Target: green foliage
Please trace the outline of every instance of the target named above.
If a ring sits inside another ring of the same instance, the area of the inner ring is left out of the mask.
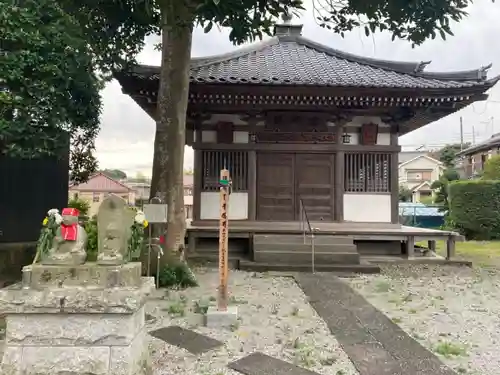
[[[439,211],[443,212],[447,215],[449,208],[448,193],[449,195],[449,183],[460,179],[458,172],[452,168],[447,168],[443,173],[439,179],[435,181],[431,184],[431,189],[435,190],[434,203],[440,206]]]
[[[364,25],[365,36],[378,30],[391,32],[393,40],[397,38],[412,41],[412,46],[419,45],[429,38],[434,39],[439,35],[443,40],[448,35],[453,35],[450,25],[451,20],[457,22],[463,19],[467,14],[465,10],[472,2],[472,0],[445,0],[423,1],[391,0],[347,1],[337,1],[333,2],[318,0],[314,2],[318,14],[317,18],[321,26],[330,29],[343,36],[345,32]]]
[[[434,202],[434,197],[432,196],[421,196],[420,201],[420,203],[422,203],[426,205],[432,205]]]
[[[450,183],[449,190],[450,210],[449,214],[451,222],[456,228],[469,239],[486,240],[500,238],[500,181],[471,180],[465,181],[458,181]]]
[[[495,155],[493,156],[487,160],[482,171],[482,175],[481,178],[485,180],[500,180],[500,155]]]
[[[126,173],[118,169],[105,169],[101,171],[103,174],[113,179],[119,180],[124,179],[128,178],[127,177]]]
[[[459,144],[450,144],[445,146],[438,151],[438,156],[439,160],[443,163],[446,168],[450,168],[454,167],[455,164],[456,154],[462,150],[462,146]],[[471,143],[465,143],[463,149],[469,148],[470,144]]]
[[[72,179],[78,182],[86,179],[95,168],[97,163],[92,154],[94,147],[94,140],[98,132],[101,103],[99,95],[100,83],[93,71],[93,63],[85,36],[74,16],[64,11],[56,0],[25,0],[21,2],[13,0],[0,0],[0,33],[2,41],[0,67],[0,154],[24,158],[33,158],[49,155],[65,155],[70,142],[72,152],[71,159]]]
[[[68,203],[68,207],[78,209],[80,213],[80,216],[87,216],[90,208],[90,203],[86,200],[82,199],[77,196],[72,197],[74,198],[69,199]]]
[[[51,247],[59,225],[56,221],[56,215],[49,215],[43,222],[43,226],[41,230],[39,238],[37,242],[37,248],[36,252],[38,257],[36,258],[45,256],[49,251]]]
[[[85,223],[84,227],[88,237],[87,248],[87,261],[93,262],[97,260],[98,246],[98,235],[97,218],[98,217],[94,216]]]
[[[164,266],[160,271],[159,279],[161,287],[178,287],[183,288],[199,286],[193,273],[185,262],[179,262],[179,263]]]
[[[131,227],[131,233],[128,242],[128,254],[129,260],[135,259],[139,259],[144,246],[144,231],[147,224],[134,222]]]
[[[400,185],[399,188],[399,201],[402,202],[411,202],[412,198],[412,191],[405,186],[404,185]]]

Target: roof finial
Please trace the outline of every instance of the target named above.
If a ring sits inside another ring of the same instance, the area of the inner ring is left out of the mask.
[[[293,18],[293,16],[291,12],[289,11],[282,14],[282,19],[285,24],[290,24]]]
[[[293,14],[289,11],[285,12],[281,15],[282,23],[278,23],[275,25],[274,32],[275,36],[300,36],[302,29],[302,25],[293,25],[292,22]]]

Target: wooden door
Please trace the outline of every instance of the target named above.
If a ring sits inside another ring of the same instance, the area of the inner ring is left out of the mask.
[[[263,153],[258,155],[257,160],[257,220],[282,221],[291,221],[295,220],[296,212],[296,202],[294,189],[295,185],[294,176],[294,167],[295,161],[294,154]]]
[[[300,207],[299,200],[302,199],[305,208],[310,221],[334,221],[334,216],[333,204],[334,200],[333,187],[334,175],[333,171],[334,161],[333,155],[315,154],[297,154],[295,164],[297,211],[298,218],[300,218]]]

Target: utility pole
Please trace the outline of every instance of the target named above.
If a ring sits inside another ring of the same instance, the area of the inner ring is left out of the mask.
[[[472,145],[475,145],[475,128],[473,125],[472,130]]]
[[[461,115],[460,118],[460,150],[462,151],[464,147],[463,130],[463,119]]]

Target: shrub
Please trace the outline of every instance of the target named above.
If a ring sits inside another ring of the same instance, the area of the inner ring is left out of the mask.
[[[485,180],[496,180],[500,179],[500,155],[494,155],[486,161],[486,162],[483,169],[481,178]]]
[[[163,267],[160,271],[159,279],[161,287],[177,287],[184,288],[197,286],[198,284],[194,275],[187,264],[183,262],[178,263],[173,265],[167,265]]]
[[[469,239],[483,240],[500,239],[500,181],[474,180],[468,180],[466,181],[457,181],[449,183],[450,222],[464,235]]]
[[[80,216],[85,216],[87,215],[90,208],[90,203],[87,201],[83,199],[79,198],[75,196],[68,201],[68,207],[78,209],[80,212]]]
[[[86,232],[88,237],[87,248],[87,260],[92,262],[97,260],[98,244],[98,236],[97,219],[95,215],[94,217],[87,221],[84,226]]]

